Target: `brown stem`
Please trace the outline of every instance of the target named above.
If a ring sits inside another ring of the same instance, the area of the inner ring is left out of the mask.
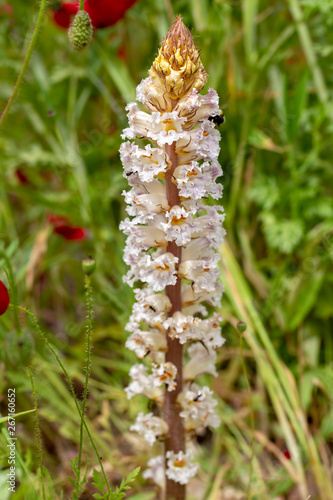
[[[176,453],[180,451],[185,451],[185,443],[182,420],[179,414],[180,410],[177,401],[178,394],[182,391],[183,381],[182,370],[183,366],[183,350],[182,346],[177,339],[171,339],[168,334],[167,341],[168,350],[166,354],[166,362],[172,362],[177,368],[176,385],[176,389],[170,392],[166,391],[165,395],[164,410],[164,418],[169,427],[169,433],[165,442],[165,453],[170,450]],[[168,203],[170,208],[175,205],[179,205],[179,195],[177,187],[172,181],[175,168],[178,166],[178,158],[175,148],[175,143],[165,146],[165,151],[168,156],[171,163],[171,167],[166,176],[166,190]],[[169,316],[171,316],[177,311],[181,311],[181,279],[177,277],[177,281],[175,285],[170,285],[166,287],[166,294],[170,299],[172,306]],[[185,486],[175,482],[166,478],[166,500],[185,500],[186,491]],[[180,264],[182,248],[173,241],[168,244],[167,251],[178,257],[178,268]]]

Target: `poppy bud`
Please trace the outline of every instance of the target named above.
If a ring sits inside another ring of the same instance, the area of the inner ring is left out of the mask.
[[[92,38],[93,34],[93,28],[91,20],[88,13],[84,11],[79,11],[76,15],[68,31],[69,40],[74,50],[79,51],[81,50],[91,43]]]
[[[0,281],[0,316],[4,314],[7,310],[10,302],[10,300],[7,288],[6,287],[2,281]]]
[[[90,256],[82,260],[82,268],[84,273],[88,276],[89,276],[95,271],[96,267],[96,261]]]
[[[247,324],[245,322],[241,321],[239,321],[237,325],[237,328],[239,332],[243,333],[245,332],[247,328]]]

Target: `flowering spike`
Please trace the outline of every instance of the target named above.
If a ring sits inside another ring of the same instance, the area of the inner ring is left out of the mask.
[[[218,96],[212,88],[204,95],[198,94],[208,78],[191,35],[179,17],[169,31],[149,72],[150,76],[141,82],[137,89],[137,99],[148,107],[149,113],[140,110],[136,103],[127,104],[129,127],[123,131],[120,152],[125,177],[132,189],[124,193],[129,217],[120,224],[127,238],[123,261],[131,267],[123,280],[131,286],[140,281],[142,285],[134,290],[136,299],[126,330],[131,333],[125,345],[135,352],[138,358],[152,363],[151,371],[144,363],[134,365],[130,371],[131,382],[126,390],[128,398],[141,394],[156,402],[163,410],[160,416],[141,413],[132,429],[138,431],[150,444],[163,437],[165,444],[165,461],[159,458],[149,463],[151,467],[144,477],[154,477],[160,485],[161,471],[165,463],[166,499],[185,500],[185,485],[196,473],[198,466],[192,463],[192,449],[184,450],[194,433],[207,427],[216,428],[220,422],[215,410],[216,402],[209,388],[197,385],[194,380],[203,373],[215,375],[216,349],[223,345],[224,340],[221,335],[220,317],[216,312],[209,316],[208,306],[219,307],[222,294],[218,266],[219,256],[217,250],[224,237],[222,223],[224,216],[222,206],[211,203],[205,204],[204,199],[220,199],[223,187],[215,181],[222,173],[218,160],[220,135],[212,118],[221,114]],[[144,147],[134,142],[138,137],[146,143]],[[188,361],[183,368],[183,349]],[[161,424],[162,415],[166,425]]]

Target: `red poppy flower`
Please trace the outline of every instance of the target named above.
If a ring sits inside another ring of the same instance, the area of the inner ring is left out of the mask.
[[[18,169],[16,169],[15,174],[21,184],[29,184],[29,181],[27,177],[22,170]]]
[[[67,240],[75,241],[82,240],[86,238],[86,232],[83,228],[79,227],[72,226],[66,225],[59,225],[54,228],[54,233],[55,233],[63,237]]]
[[[12,15],[13,13],[13,7],[7,2],[3,3],[5,4],[0,5],[0,14],[2,14],[2,13],[8,16]]]
[[[78,11],[78,3],[70,3],[66,2],[58,5],[60,6],[54,10],[53,13],[53,18],[56,23],[57,24],[61,27],[67,29],[70,25],[73,17]]]
[[[114,25],[118,21],[124,16],[126,11],[137,1],[135,0],[85,0],[84,9],[90,16],[94,28],[102,28]],[[67,2],[61,4],[60,7],[53,12],[54,21],[61,27],[65,28],[69,28],[72,19],[79,9],[79,1],[69,3]]]
[[[60,215],[49,214],[48,217],[49,222],[54,226],[53,232],[61,236],[67,240],[76,241],[85,239],[87,234],[85,229],[78,226],[74,226],[70,225],[69,220],[66,216],[58,216]]]
[[[53,214],[49,214],[48,217],[49,222],[53,225],[55,226],[64,225],[69,222],[68,218],[65,216],[61,216]]]
[[[9,294],[7,289],[3,282],[1,280],[0,283],[0,316],[4,314],[7,310],[10,302]]]

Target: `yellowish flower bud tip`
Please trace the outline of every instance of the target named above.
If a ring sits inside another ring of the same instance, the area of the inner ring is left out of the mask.
[[[193,89],[195,89],[199,92],[204,86],[207,80],[208,76],[202,64],[199,51],[188,28],[184,24],[181,17],[179,15],[170,29],[162,43],[157,56],[149,72],[155,84],[160,84],[169,98],[176,100],[180,99]]]

